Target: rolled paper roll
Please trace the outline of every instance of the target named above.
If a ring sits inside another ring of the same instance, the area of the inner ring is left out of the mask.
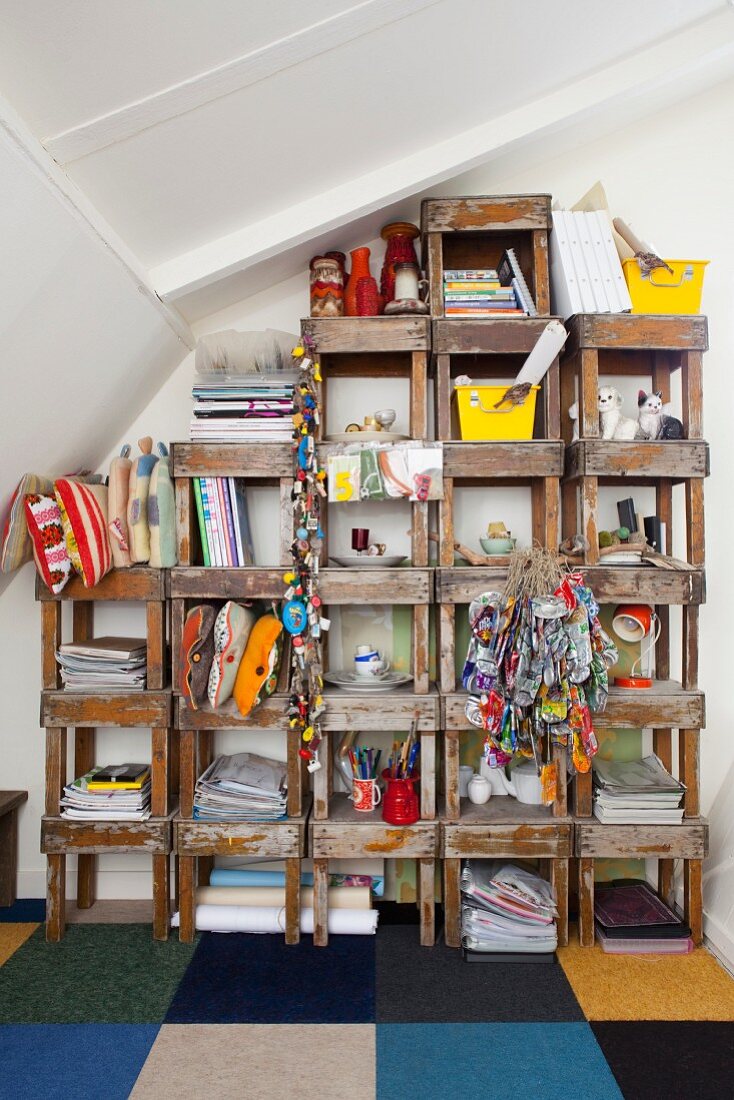
[[[260,933],[282,933],[285,929],[285,907],[260,907],[228,906],[204,904],[195,906],[195,928],[200,931]],[[377,910],[335,910],[328,911],[327,926],[330,934],[368,935],[376,932],[379,914]],[[313,933],[314,923],[314,909],[301,909],[300,928],[303,933]],[[172,918],[172,927],[180,927],[180,915],[177,911]]]
[[[197,904],[204,905],[264,907],[285,906],[285,888],[277,886],[208,886],[197,889]],[[331,909],[358,909],[369,910],[371,902],[369,887],[329,887],[328,892],[328,904]],[[301,887],[301,905],[305,908],[313,907],[313,887]]]

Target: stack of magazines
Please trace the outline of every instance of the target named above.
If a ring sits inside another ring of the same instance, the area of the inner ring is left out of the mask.
[[[595,886],[594,911],[597,938],[606,954],[689,954],[694,948],[690,929],[645,881],[638,880],[619,880]]]
[[[281,371],[268,375],[262,374],[198,377],[191,392],[195,402],[190,428],[191,441],[218,442],[290,442],[292,437],[293,392],[296,375],[293,371]]]
[[[287,808],[287,772],[285,764],[246,752],[230,756],[220,755],[197,781],[194,798],[194,818],[200,820],[270,821],[285,818]]]
[[[652,754],[639,761],[626,762],[594,760],[594,814],[601,822],[611,824],[681,824],[683,816],[682,800],[686,790],[685,786],[669,774],[658,757]]]
[[[64,687],[67,691],[89,692],[115,690],[126,691],[143,691],[147,682],[146,649],[146,638],[114,637],[106,636],[85,641],[60,645],[55,657],[61,668],[61,676]]]
[[[557,946],[556,907],[551,886],[533,870],[500,861],[466,860],[461,876],[462,904],[462,945],[469,951],[484,953],[531,954],[546,954],[554,952]]]
[[[150,766],[143,764],[126,764],[107,767],[96,767],[64,787],[61,803],[61,816],[72,820],[93,821],[146,821],[151,815],[151,789]]]

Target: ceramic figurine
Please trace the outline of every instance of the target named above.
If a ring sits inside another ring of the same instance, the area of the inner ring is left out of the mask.
[[[401,263],[414,264],[418,269],[418,262],[413,241],[419,236],[420,231],[414,224],[405,222],[396,222],[385,225],[381,231],[381,237],[387,242],[387,246],[381,274],[380,289],[385,303],[389,303],[398,296],[395,291],[395,265]]]
[[[623,416],[620,410],[623,402],[622,395],[614,388],[609,386],[599,387],[598,396],[598,406],[600,421],[601,438],[605,440],[633,440],[639,437],[640,428],[638,422],[628,417]]]
[[[360,279],[370,277],[369,261],[370,257],[370,250],[367,246],[350,251],[352,262],[351,272],[344,292],[344,312],[346,316],[358,316],[357,299],[357,289]]]
[[[661,391],[648,393],[643,390],[638,390],[638,415],[640,430],[644,439],[654,440],[659,439],[684,439],[684,432],[682,422],[676,418],[665,414]]]

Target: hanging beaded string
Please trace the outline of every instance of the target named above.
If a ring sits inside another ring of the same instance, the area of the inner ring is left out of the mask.
[[[283,577],[286,586],[283,623],[291,635],[291,692],[288,712],[290,729],[300,737],[299,755],[308,762],[308,770],[312,772],[320,768],[318,749],[321,739],[319,719],[324,710],[321,635],[331,624],[321,613],[322,603],[318,591],[319,558],[323,542],[321,519],[322,502],[325,498],[325,471],[319,467],[316,445],[316,432],[319,422],[321,376],[312,341],[305,336],[302,343],[292,351],[294,362],[299,369],[299,378],[294,388],[293,425],[293,452],[294,480],[291,494],[294,538],[290,548],[294,566]]]

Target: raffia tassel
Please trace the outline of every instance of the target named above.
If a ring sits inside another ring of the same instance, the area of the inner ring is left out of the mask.
[[[530,548],[516,550],[511,554],[508,565],[507,579],[503,595],[518,598],[538,596],[554,592],[562,582],[564,573],[562,565],[555,550],[535,546]]]
[[[514,406],[524,404],[531,390],[531,383],[523,383],[511,386],[497,403],[493,407],[496,409],[506,404]]]

